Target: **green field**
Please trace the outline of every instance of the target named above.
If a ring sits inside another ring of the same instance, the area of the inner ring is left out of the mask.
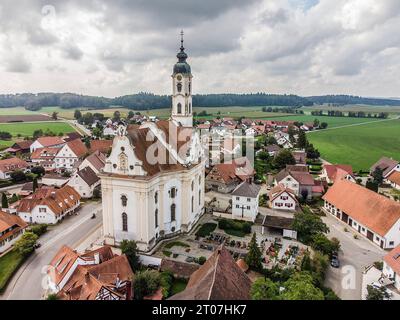
[[[335,110],[345,112],[354,111],[352,112],[362,111],[368,113],[372,113],[386,112],[390,114],[400,114],[400,106],[388,106],[384,105],[380,106],[362,105],[347,105],[341,106],[319,105],[314,105],[316,106],[304,107],[300,108],[306,112],[304,113],[310,113],[311,111],[320,110],[325,110],[323,111],[331,110]]]
[[[355,171],[362,170],[369,170],[370,166],[383,156],[392,157],[400,161],[400,120],[391,120],[387,121],[383,121],[362,125],[308,133],[308,140],[315,145],[321,153],[322,158],[332,163],[348,164],[352,165]]]
[[[34,123],[14,123],[0,124],[0,131],[5,131],[10,133],[13,137],[11,141],[0,140],[0,150],[9,147],[14,144],[14,142],[25,137],[32,137],[34,131],[40,129],[44,131],[49,130],[57,134],[61,133],[66,134],[76,130],[68,124],[64,122],[36,122]]]
[[[0,115],[2,116],[7,115],[11,116],[18,115],[29,115],[36,114],[36,112],[31,111],[27,110],[23,107],[15,107],[13,108],[0,108]]]
[[[380,119],[369,118],[371,119],[365,118],[360,118],[338,117],[323,116],[301,115],[294,115],[292,116],[270,117],[262,118],[268,120],[280,120],[284,121],[285,120],[289,121],[289,120],[306,123],[313,123],[314,119],[318,119],[320,122],[324,122],[328,123],[328,128],[331,128],[355,124],[369,122],[374,122]]]

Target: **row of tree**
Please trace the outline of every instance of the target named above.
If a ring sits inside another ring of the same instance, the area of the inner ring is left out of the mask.
[[[346,113],[342,111],[338,110],[328,110],[326,113],[322,110],[313,110],[315,111],[311,111],[311,115],[318,116],[327,116],[338,117],[342,117],[363,118],[377,118],[384,119],[388,118],[388,113],[386,112],[374,113],[375,114],[369,113],[367,113],[363,111],[358,111],[356,112],[350,111]]]
[[[113,106],[120,106],[136,110],[143,110],[163,108],[169,108],[171,105],[171,96],[165,95],[156,95],[151,93],[141,92],[140,93],[113,98],[94,96],[81,95],[72,93],[42,93],[34,94],[30,93],[14,94],[6,94],[0,95],[0,108],[23,106],[30,110],[38,110],[42,107],[59,106],[66,109],[77,108],[91,108],[96,109],[107,108]],[[336,95],[316,97],[303,97],[295,95],[284,95],[261,93],[256,93],[252,94],[205,94],[193,96],[193,104],[197,107],[254,106],[271,106],[295,108],[317,104],[333,103],[346,104],[359,104],[400,106],[400,100],[380,99],[375,99],[350,96],[336,96]]]

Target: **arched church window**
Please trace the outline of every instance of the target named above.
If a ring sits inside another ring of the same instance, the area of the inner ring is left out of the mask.
[[[182,83],[178,83],[177,85],[177,89],[179,93],[182,92]]]
[[[156,209],[155,212],[155,228],[158,228],[159,224],[158,223],[158,209]]]
[[[177,205],[173,204],[171,206],[171,222],[177,221],[176,220],[176,206]]]
[[[122,206],[126,207],[127,206],[127,202],[128,200],[126,196],[124,195],[122,195],[121,198]]]
[[[191,189],[193,192],[194,188],[194,181],[192,181],[191,185]]]
[[[174,186],[170,191],[170,198],[172,198],[172,199],[176,197],[177,191],[177,190]]]
[[[191,211],[193,214],[194,210],[194,198],[192,195],[191,202]]]
[[[156,205],[158,202],[158,192],[156,192],[154,196],[154,201]]]
[[[129,231],[128,230],[128,218],[126,213],[123,213],[122,216],[122,230],[125,232]]]
[[[182,113],[182,104],[180,103],[178,103],[177,108],[177,113],[180,114]]]
[[[198,198],[199,202],[199,207],[201,204],[201,191],[200,189]]]
[[[191,93],[192,87],[191,86],[191,82],[189,82],[189,93]]]

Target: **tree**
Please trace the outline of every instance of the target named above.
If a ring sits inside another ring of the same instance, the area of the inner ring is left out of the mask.
[[[121,119],[121,115],[120,110],[119,112],[118,110],[114,112],[113,117],[113,121],[115,122],[119,122]]]
[[[95,127],[92,131],[93,136],[96,138],[101,138],[103,134],[103,130],[101,128]]]
[[[52,119],[54,120],[58,120],[58,112],[53,112],[52,115]]]
[[[20,170],[16,170],[10,174],[11,179],[16,183],[21,182],[26,180],[26,176],[24,172]]]
[[[74,114],[74,118],[77,120],[81,119],[82,118],[82,114],[80,110],[76,109],[78,110],[75,110]]]
[[[2,208],[4,209],[9,208],[9,206],[8,199],[5,193],[3,191],[2,196]]]
[[[371,190],[375,192],[378,192],[379,188],[379,186],[376,182],[372,181],[367,181],[366,184],[366,188]]]
[[[328,125],[328,123],[324,122],[323,122],[320,124],[320,128],[323,129],[327,129]]]
[[[301,149],[305,149],[308,145],[308,141],[306,135],[306,133],[302,130],[300,130],[298,135],[297,146],[297,147]]]
[[[277,300],[279,297],[279,288],[277,284],[275,283],[270,279],[265,277],[266,278],[258,278],[252,285],[250,293],[252,300]]]
[[[10,140],[12,139],[12,135],[8,132],[1,131],[0,134],[0,140]]]
[[[390,297],[389,293],[388,293],[386,288],[383,286],[379,288],[375,287],[371,285],[367,285],[367,293],[366,300],[382,300],[389,299]]]
[[[19,251],[22,255],[26,256],[33,252],[35,248],[36,243],[38,239],[37,235],[31,232],[25,232],[21,237],[15,244],[14,248]]]
[[[138,254],[138,250],[136,242],[134,241],[123,240],[120,245],[120,246],[122,253],[126,255],[131,266],[134,271],[138,270],[140,266]]]
[[[254,233],[251,240],[249,244],[249,249],[248,253],[245,258],[245,261],[247,265],[255,270],[261,270],[262,268],[262,254],[260,249],[257,243],[256,237],[256,233]]]
[[[314,236],[320,233],[328,233],[329,229],[326,224],[322,221],[320,217],[312,213],[308,212],[302,212],[300,213],[296,213],[294,218],[293,227],[298,233],[299,240],[306,244],[312,243]]]
[[[129,111],[128,115],[128,119],[130,119],[134,117],[135,113],[133,111]]]
[[[58,294],[50,294],[48,295],[46,300],[59,300],[58,296],[56,295]]]
[[[320,123],[320,121],[316,118],[315,118],[313,123],[313,127],[315,128],[319,127]]]
[[[33,137],[35,140],[40,137],[43,136],[43,131],[42,129],[38,129],[33,132]]]
[[[324,295],[322,291],[314,285],[312,276],[307,272],[301,272],[299,273],[295,273],[289,280],[284,283],[284,287],[285,289],[281,295],[281,299],[286,300],[324,300]]]
[[[33,179],[33,186],[32,189],[34,193],[37,189],[38,187],[38,181],[36,177]]]
[[[293,155],[290,150],[284,149],[282,149],[275,157],[273,161],[273,166],[278,169],[282,169],[286,167],[286,165],[295,165],[296,163],[295,159]]]
[[[381,168],[377,167],[372,174],[373,180],[373,182],[379,186],[380,185],[383,183],[383,170]]]
[[[44,175],[45,173],[45,169],[41,166],[35,166],[37,167],[33,167],[31,170],[31,173],[35,174],[40,177]]]
[[[267,161],[269,160],[269,154],[267,152],[263,151],[262,151],[258,153],[258,157],[260,160]]]
[[[135,276],[133,287],[135,294],[135,300],[141,300],[145,297],[154,293],[160,286],[161,278],[160,280],[160,275],[158,271],[152,270],[147,270],[143,271],[139,271]]]

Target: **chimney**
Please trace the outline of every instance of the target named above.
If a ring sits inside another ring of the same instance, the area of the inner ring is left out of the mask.
[[[56,193],[57,192],[53,191],[51,193],[51,198],[54,199],[56,198]]]

